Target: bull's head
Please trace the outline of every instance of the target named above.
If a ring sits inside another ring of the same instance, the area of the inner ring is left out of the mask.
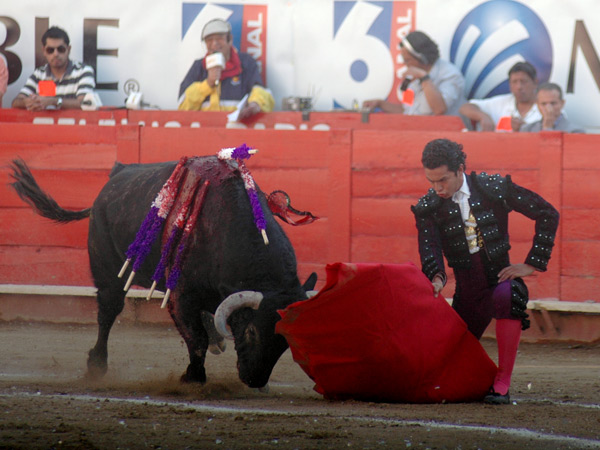
[[[251,291],[243,291],[232,294],[223,301],[215,313],[215,326],[218,332],[226,338],[234,339],[238,360],[237,365],[240,379],[250,387],[260,388],[266,385],[275,364],[288,346],[284,337],[275,333],[275,325],[280,318],[276,310],[284,308],[291,300],[283,301],[276,298],[268,298],[263,303],[263,293]]]

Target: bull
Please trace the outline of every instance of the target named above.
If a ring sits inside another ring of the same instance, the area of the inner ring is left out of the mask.
[[[196,224],[177,286],[168,304],[169,313],[186,344],[189,355],[189,365],[180,379],[184,382],[206,383],[205,361],[210,332],[215,330],[234,339],[239,379],[249,387],[260,388],[265,386],[276,363],[288,346],[284,337],[275,333],[275,326],[280,317],[277,312],[293,302],[308,298],[306,292],[314,288],[317,274],[312,274],[303,286],[299,281],[295,253],[290,241],[270,211],[264,194],[257,188],[266,223],[269,243],[265,244],[253,221],[252,209],[236,161],[223,161],[214,156],[198,157],[201,176],[210,183]],[[65,210],[39,187],[24,161],[17,159],[12,164],[13,187],[21,198],[42,216],[61,223],[89,218],[88,250],[91,272],[97,292],[98,314],[98,334],[96,344],[88,353],[87,376],[97,378],[106,374],[108,357],[107,344],[111,328],[124,306],[124,279],[118,277],[128,246],[133,240],[153,200],[176,166],[176,162],[145,164],[115,164],[105,185],[91,207],[79,211]],[[150,288],[153,271],[160,258],[161,248],[157,240],[135,277],[135,284]],[[203,322],[207,312],[215,314],[215,324]],[[164,292],[164,280],[157,287]]]

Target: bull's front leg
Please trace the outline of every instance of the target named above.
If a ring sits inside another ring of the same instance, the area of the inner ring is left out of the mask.
[[[186,371],[180,378],[182,382],[196,382],[204,384],[206,381],[205,363],[206,353],[208,346],[208,336],[202,323],[202,315],[194,301],[198,299],[189,294],[181,293],[178,295],[173,295],[168,304],[168,310],[174,322],[188,349],[190,361]]]

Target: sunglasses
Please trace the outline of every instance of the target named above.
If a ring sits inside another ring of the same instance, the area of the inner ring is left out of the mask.
[[[61,45],[57,47],[49,47],[51,46],[45,47],[45,52],[50,55],[54,53],[56,51],[55,50],[59,52],[57,53],[64,54],[68,48],[63,45]]]

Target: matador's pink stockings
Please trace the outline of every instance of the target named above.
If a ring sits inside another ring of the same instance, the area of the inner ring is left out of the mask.
[[[521,335],[521,321],[510,319],[498,319],[496,322],[496,336],[498,348],[498,371],[493,386],[494,391],[502,395],[506,394],[510,388],[512,372],[513,370]]]

